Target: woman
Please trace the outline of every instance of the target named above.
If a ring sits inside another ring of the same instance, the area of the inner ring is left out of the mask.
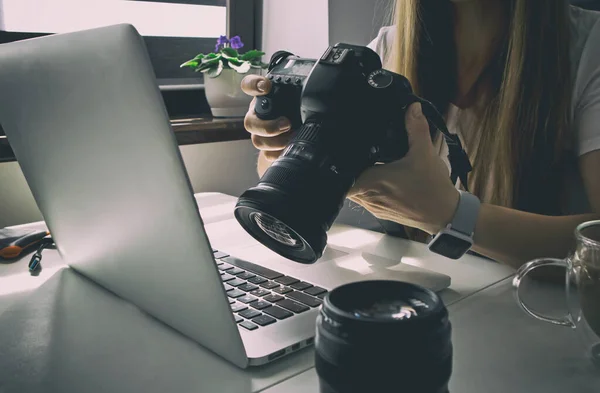
[[[385,67],[408,77],[417,93],[433,102],[444,113],[451,132],[459,134],[475,168],[469,177],[469,189],[481,202],[474,233],[473,251],[515,267],[540,256],[564,258],[573,246],[573,230],[580,222],[600,218],[600,14],[570,6],[566,0],[397,0],[394,27],[385,27],[369,46],[381,56]],[[447,148],[441,136],[432,142],[418,103],[407,110],[406,122],[409,138],[409,153],[397,162],[370,168],[361,175],[348,197],[378,217],[435,235],[451,221],[458,205],[460,184],[453,185],[449,179]],[[253,102],[244,122],[259,150],[258,170],[261,175],[279,155],[290,137],[288,120],[262,121],[255,116]],[[269,92],[270,82],[262,77],[250,76],[243,81],[242,87],[249,94],[258,96]]]

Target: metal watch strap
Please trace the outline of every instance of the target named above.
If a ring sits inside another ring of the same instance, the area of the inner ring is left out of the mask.
[[[472,236],[474,232],[479,213],[480,205],[480,199],[471,193],[460,190],[459,189],[460,195],[458,206],[449,228],[464,234],[468,236]]]

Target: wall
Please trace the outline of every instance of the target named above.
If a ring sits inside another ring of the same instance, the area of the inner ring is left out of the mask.
[[[341,42],[358,45],[367,45],[377,34],[380,27],[389,23],[391,6],[395,2],[392,0],[329,0],[329,28],[330,44]]]
[[[291,52],[299,56],[312,58],[319,57],[327,48],[329,44],[329,31],[328,26],[329,4],[328,0],[263,0],[263,30],[262,34],[263,50],[266,54],[265,60],[269,58],[275,51],[284,50]]]

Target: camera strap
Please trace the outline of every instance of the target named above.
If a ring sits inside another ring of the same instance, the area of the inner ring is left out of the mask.
[[[450,133],[442,116],[431,102],[416,96],[412,96],[413,100],[421,103],[425,117],[427,118],[430,124],[443,134],[446,143],[448,147],[448,158],[451,168],[451,180],[454,185],[458,179],[460,179],[462,185],[468,193],[468,174],[473,170],[468,156],[457,134]]]

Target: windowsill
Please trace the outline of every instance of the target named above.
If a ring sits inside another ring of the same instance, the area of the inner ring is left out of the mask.
[[[250,135],[245,129],[243,123],[243,118],[214,118],[209,115],[205,116],[182,118],[175,118],[171,120],[171,125],[179,145],[188,145],[209,143],[233,141],[250,139]],[[7,138],[0,133],[0,162],[9,162],[16,161],[14,154],[8,142]]]

